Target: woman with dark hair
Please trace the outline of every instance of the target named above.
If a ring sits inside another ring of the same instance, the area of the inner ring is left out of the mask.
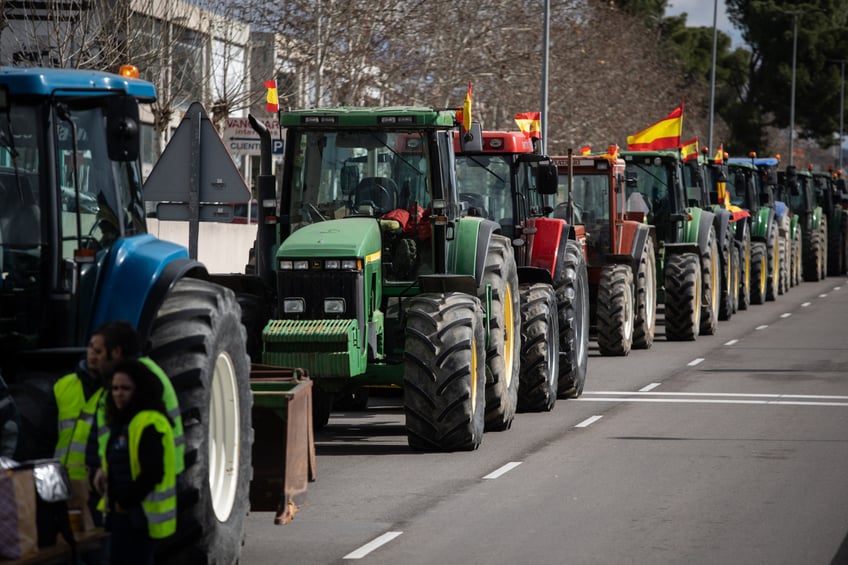
[[[153,565],[156,540],[172,535],[176,528],[175,448],[172,425],[162,399],[162,384],[144,363],[136,359],[120,361],[114,368],[109,394],[106,400],[106,419],[110,430],[103,464],[95,479],[95,487],[105,496],[107,516],[105,522],[107,530],[111,531],[111,563]]]

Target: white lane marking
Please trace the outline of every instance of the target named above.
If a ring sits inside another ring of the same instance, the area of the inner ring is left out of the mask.
[[[368,555],[368,554],[401,535],[404,532],[398,531],[390,531],[378,537],[343,557],[343,559],[360,559]]]
[[[584,391],[583,396],[577,400],[601,402],[634,402],[675,403],[774,405],[811,406],[841,406],[848,407],[848,396],[830,395],[757,394],[733,393],[697,393],[675,392],[653,392],[645,393],[625,391]],[[671,398],[675,396],[682,398]]]
[[[574,427],[579,428],[583,428],[587,427],[601,419],[603,416],[599,415],[595,415],[581,422]]]
[[[510,462],[483,477],[483,479],[495,479],[503,475],[521,464],[521,462]]]
[[[731,346],[739,342],[738,341],[737,339],[733,339],[723,344],[726,346]]]
[[[786,318],[790,317],[793,314],[789,313],[782,313],[780,317],[785,319]]]
[[[819,298],[826,298],[828,296],[827,293],[823,293],[819,295]]]
[[[837,286],[832,289],[835,291],[837,291],[841,290],[841,286]]]
[[[704,361],[704,358],[697,358],[687,363],[687,366],[693,367],[698,365]]]
[[[768,328],[768,325],[760,325],[755,328],[755,330],[762,330]]]
[[[801,307],[807,307],[811,304],[810,302],[806,302],[801,304]]]
[[[640,389],[639,388],[639,392],[648,392],[660,386],[661,384],[662,383],[658,383],[654,382],[656,383],[651,383]]]

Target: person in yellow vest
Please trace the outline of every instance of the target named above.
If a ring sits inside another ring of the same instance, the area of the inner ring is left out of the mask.
[[[110,563],[152,565],[155,561],[155,549],[157,541],[170,536],[176,531],[177,509],[175,448],[172,423],[162,400],[162,383],[149,368],[138,359],[127,359],[114,366],[109,393],[106,399],[106,419],[109,430],[105,455],[94,480],[95,489],[104,496],[105,522],[107,530],[111,532],[110,549]]]

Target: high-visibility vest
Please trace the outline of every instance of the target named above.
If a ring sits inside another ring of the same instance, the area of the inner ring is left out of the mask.
[[[162,436],[163,458],[163,478],[143,500],[142,505],[148,524],[148,535],[154,539],[161,539],[172,535],[176,530],[177,506],[174,439],[172,426],[162,414],[154,410],[143,410],[136,414],[130,422],[128,429],[128,446],[132,479],[136,480],[141,471],[141,466],[138,457],[138,449],[144,429],[152,425]],[[102,468],[108,473],[108,465],[105,455],[102,460]]]
[[[58,437],[54,452],[54,457],[60,460],[63,465],[68,466],[69,453],[76,423],[81,412],[86,403],[86,400],[82,383],[77,373],[70,373],[59,379],[54,385],[53,390],[57,408]],[[85,478],[85,469],[83,468],[81,477]],[[84,459],[85,448],[83,444],[82,454]]]
[[[74,426],[70,446],[65,464],[68,470],[70,479],[87,479],[86,464],[86,447],[95,419],[95,415],[98,407],[105,398],[104,390],[101,386],[86,402],[79,415]]]
[[[176,393],[170,380],[161,368],[150,357],[141,357],[139,360],[158,377],[163,387],[163,401],[169,417],[174,424],[173,429],[173,435],[176,450],[175,454],[176,474],[182,473],[185,467],[184,459],[185,447],[185,442],[182,418]],[[109,433],[109,428],[105,420],[105,395],[103,395],[96,412],[98,451],[100,458],[104,457]]]

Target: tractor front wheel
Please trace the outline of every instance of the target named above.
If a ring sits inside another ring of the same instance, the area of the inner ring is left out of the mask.
[[[699,331],[702,308],[701,301],[702,296],[701,259],[694,253],[681,253],[667,256],[665,266],[665,317],[666,339],[670,341],[676,341],[695,340]]]
[[[613,264],[603,266],[600,276],[597,301],[597,339],[600,354],[608,356],[625,356],[631,351],[633,337],[635,313],[634,309],[633,276],[631,268],[627,265]]]
[[[654,244],[652,239],[648,236],[639,259],[639,266],[635,281],[636,297],[635,324],[632,348],[637,349],[649,349],[654,341],[656,318],[656,260],[654,254]]]
[[[584,253],[579,243],[573,240],[568,240],[566,247],[563,278],[555,288],[558,315],[559,337],[559,363],[558,396],[576,398],[582,394],[587,373],[590,324],[590,304],[587,268]]]
[[[522,348],[521,353],[520,384],[518,394],[518,410],[524,412],[536,412],[551,411],[556,401],[558,388],[559,364],[559,333],[556,297],[552,287],[544,282],[531,285],[522,285],[520,289],[522,326],[521,333]]]

